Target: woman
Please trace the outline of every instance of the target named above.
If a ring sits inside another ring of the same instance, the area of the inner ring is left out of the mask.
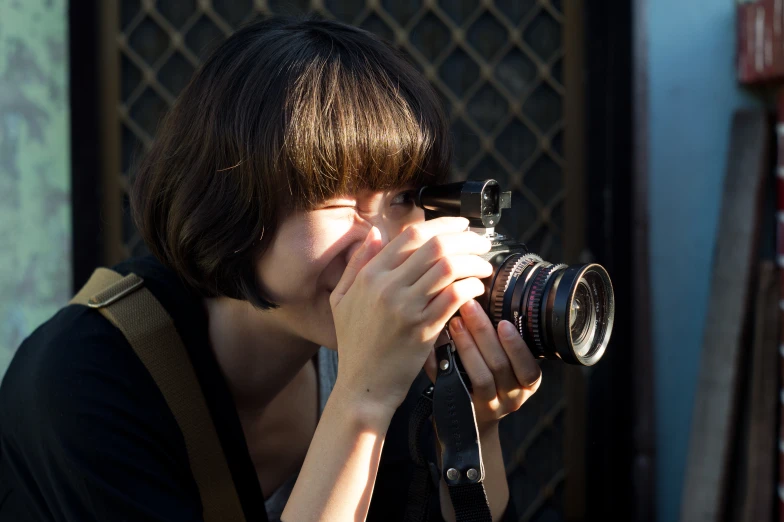
[[[447,122],[428,83],[389,45],[363,30],[330,21],[274,19],[244,27],[219,47],[194,76],[167,117],[137,174],[132,199],[135,220],[153,256],[128,261],[114,268],[123,275],[134,271],[171,315],[190,356],[215,424],[247,520],[401,520],[411,471],[407,453],[406,424],[410,404],[435,373],[434,344],[447,321],[459,310],[449,327],[474,388],[473,398],[486,470],[485,487],[495,520],[508,515],[508,492],[498,435],[498,420],[518,408],[538,388],[541,371],[512,324],[503,321],[496,331],[474,299],[485,290],[480,280],[493,270],[479,255],[489,250],[489,241],[467,230],[465,218],[425,220],[411,198],[412,189],[446,179],[450,157]],[[0,388],[0,520],[201,520],[201,505],[181,433],[158,388],[123,336],[95,311],[76,305],[65,308],[32,334],[19,349]],[[455,517],[442,480],[439,503],[444,519]]]

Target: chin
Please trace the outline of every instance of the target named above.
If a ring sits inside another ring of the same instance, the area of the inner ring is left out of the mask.
[[[336,336],[334,333],[334,327],[330,326],[330,334],[324,336],[324,330],[322,330],[321,335],[318,336],[319,338],[318,344],[327,348],[334,351],[337,351],[337,343]]]
[[[332,291],[326,291],[325,308],[323,319],[318,326],[315,336],[317,340],[314,341],[318,344],[334,351],[337,351],[337,344],[335,328],[331,307],[329,300]]]
[[[324,317],[324,320],[311,322],[309,330],[309,334],[310,341],[314,343],[332,350],[337,350],[337,342],[334,324],[330,310],[329,317]]]

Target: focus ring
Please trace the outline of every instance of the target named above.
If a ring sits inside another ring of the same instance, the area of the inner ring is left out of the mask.
[[[520,255],[507,261],[502,267],[496,279],[491,300],[492,319],[495,325],[499,324],[503,317],[504,302],[507,296],[507,292],[512,279],[519,276],[525,268],[537,262],[542,262],[542,260],[537,254],[528,254]]]
[[[527,306],[528,310],[527,317],[527,325],[535,346],[534,350],[535,354],[543,355],[545,351],[543,339],[545,334],[542,328],[541,306],[544,295],[544,289],[552,274],[567,265],[559,264],[541,268],[535,276],[528,296]]]
[[[496,279],[495,291],[493,293],[493,298],[491,306],[493,313],[493,324],[499,324],[503,318],[504,312],[504,295],[506,292],[506,288],[509,283],[509,279],[512,274],[512,270],[516,264],[513,263],[506,263]]]
[[[497,277],[493,292],[491,305],[492,313],[492,319],[495,325],[498,325],[503,318],[503,303],[506,290],[508,286],[512,271],[517,265],[511,260],[505,263]]]

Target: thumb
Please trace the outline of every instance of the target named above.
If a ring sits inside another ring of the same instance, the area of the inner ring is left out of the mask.
[[[378,229],[374,225],[371,229],[362,245],[352,256],[338,283],[332,293],[330,299],[331,305],[334,307],[340,302],[356,279],[357,275],[364,266],[377,254],[380,249],[380,234]]]

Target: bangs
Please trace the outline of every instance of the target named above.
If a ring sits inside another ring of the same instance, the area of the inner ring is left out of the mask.
[[[420,186],[442,182],[447,179],[451,153],[448,127],[438,98],[430,86],[400,55],[396,55],[399,63],[389,63],[388,49],[385,64],[371,54],[357,55],[341,42],[332,41],[317,58],[291,74],[292,81],[287,93],[285,111],[287,122],[276,170],[284,177],[295,206],[299,208],[311,208],[327,199],[364,189],[380,191],[407,186]]]
[[[293,209],[310,209],[330,198],[365,190],[380,191],[440,183],[447,180],[451,158],[449,127],[438,96],[425,78],[390,44],[367,31],[335,21],[274,17],[244,26],[217,47],[186,86],[160,126],[152,146],[138,170],[131,195],[134,220],[150,251],[204,297],[224,296],[246,300],[264,310],[275,306],[256,281],[256,264],[276,236],[282,218]]]

